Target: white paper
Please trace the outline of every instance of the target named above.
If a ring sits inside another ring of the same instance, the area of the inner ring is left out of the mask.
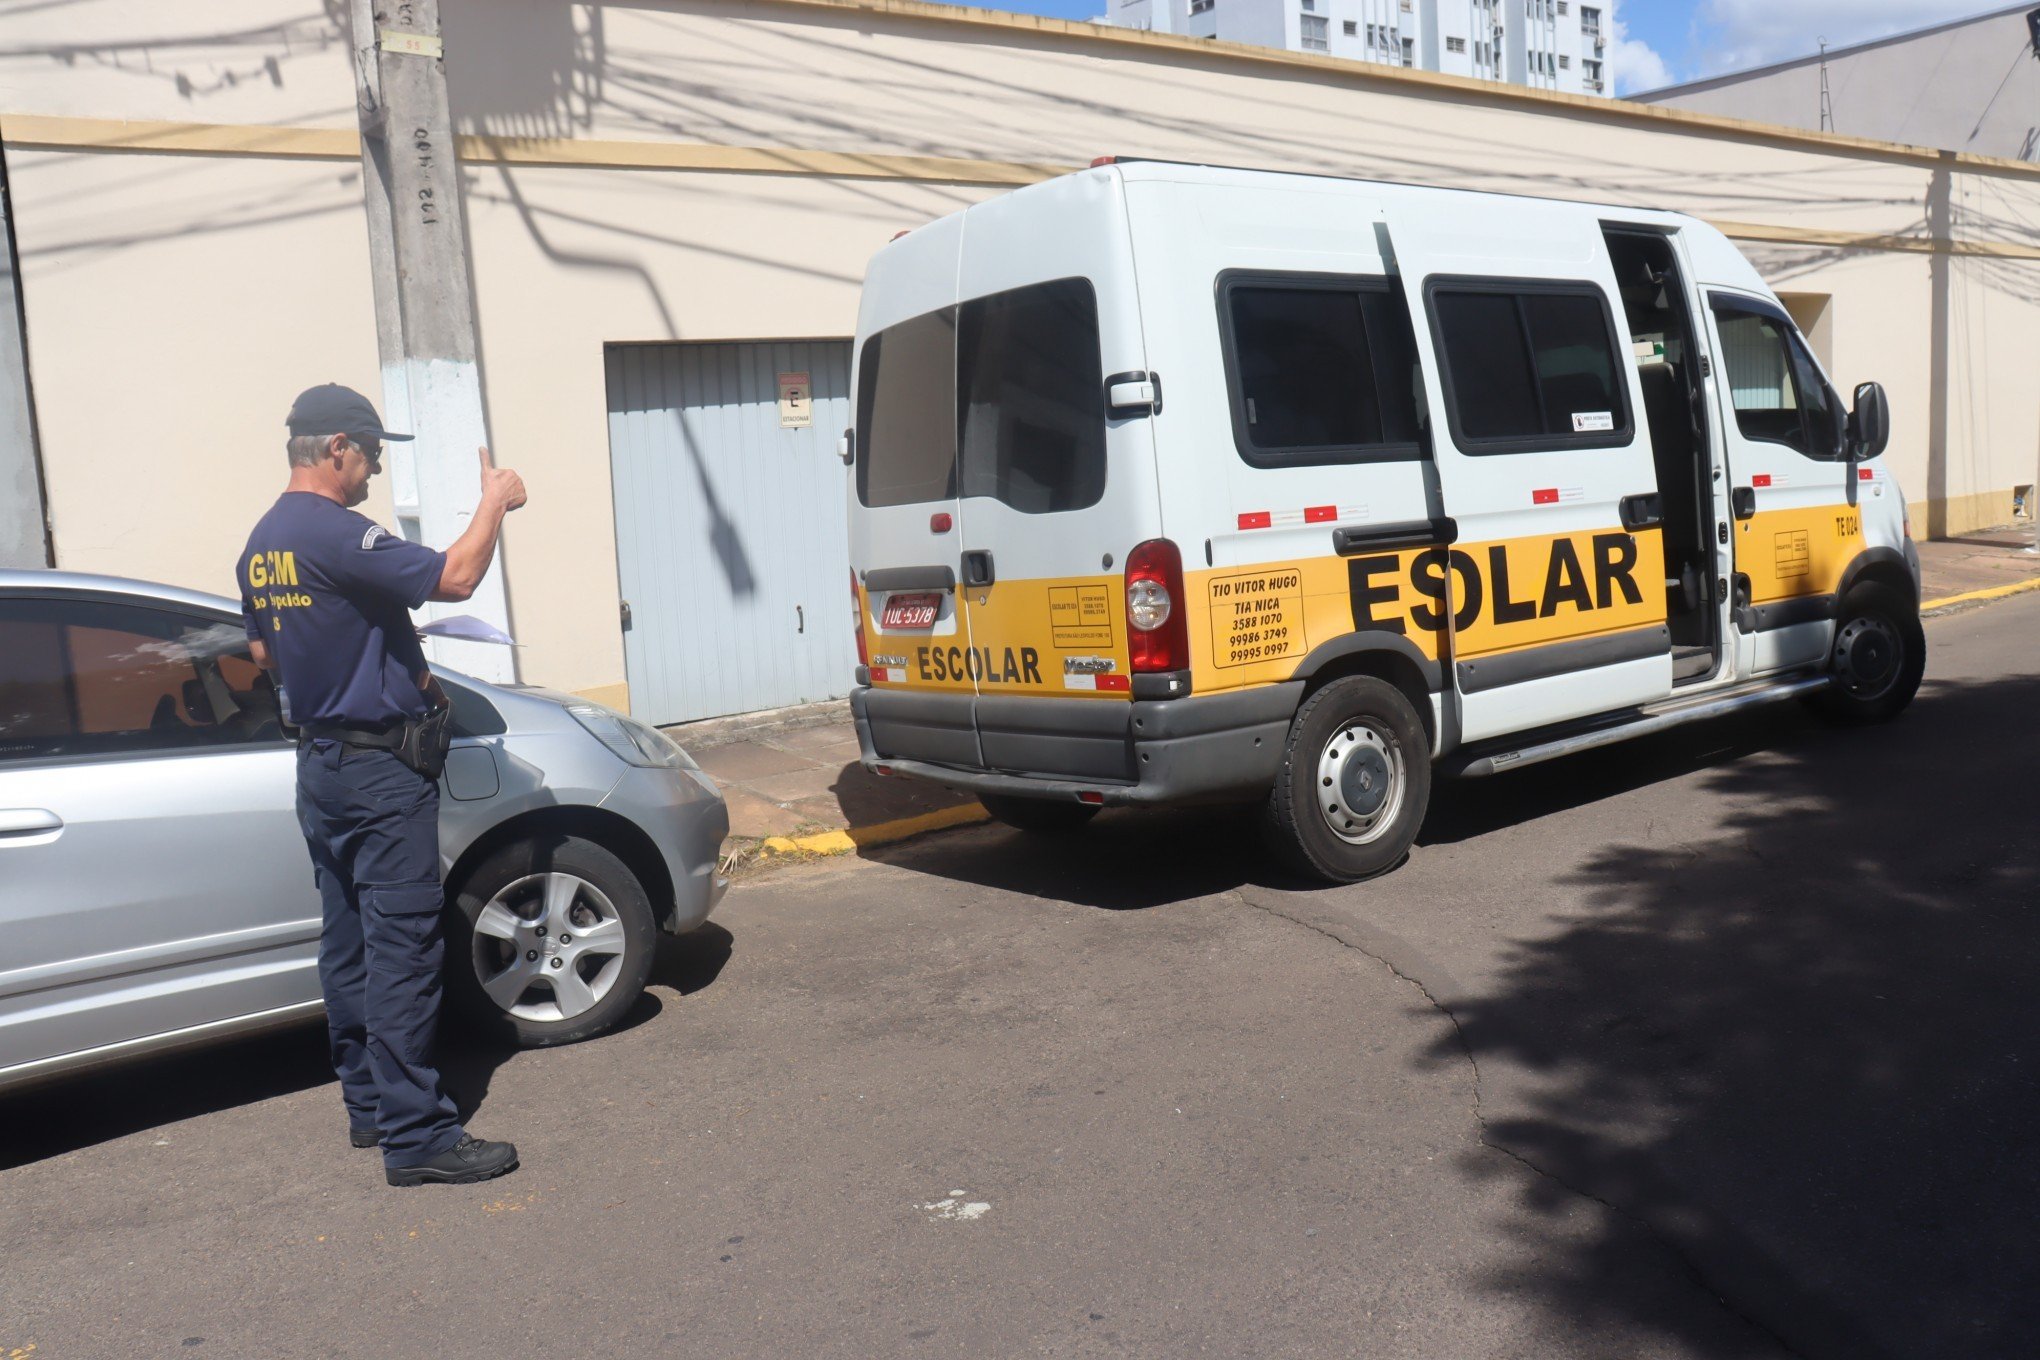
[[[419,635],[513,646],[517,645],[509,635],[488,622],[473,615],[461,614],[438,619],[418,627]]]

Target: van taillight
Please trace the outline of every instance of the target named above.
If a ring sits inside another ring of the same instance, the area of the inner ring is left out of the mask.
[[[869,666],[869,656],[864,624],[864,611],[856,571],[852,568],[850,574],[850,580],[852,596],[853,618],[857,651],[860,665]]]
[[[1124,574],[1131,671],[1137,674],[1189,669],[1189,660],[1184,609],[1185,600],[1179,549],[1170,539],[1153,539],[1140,544],[1129,553]]]

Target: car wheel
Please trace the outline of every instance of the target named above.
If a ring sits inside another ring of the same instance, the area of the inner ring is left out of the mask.
[[[1830,660],[1831,686],[1816,696],[1815,703],[1829,715],[1846,722],[1865,723],[1890,719],[1912,701],[1923,678],[1926,648],[1923,628],[1917,610],[1901,591],[1880,583],[1865,583],[1850,590],[1841,602]]]
[[[1419,714],[1398,688],[1376,677],[1356,676],[1332,681],[1307,699],[1292,721],[1281,766],[1266,805],[1265,824],[1271,848],[1294,872],[1334,882],[1354,882],[1386,871],[1402,861],[1421,826],[1427,808],[1431,778],[1429,743]]]
[[[447,961],[449,992],[464,1015],[484,1029],[510,1030],[522,1047],[552,1046],[592,1037],[614,1025],[641,995],[652,966],[658,936],[650,902],[636,876],[620,859],[597,843],[576,836],[550,836],[511,843],[488,856],[449,897]]]
[[[1056,834],[1072,832],[1085,826],[1101,810],[1098,806],[1076,802],[985,794],[979,794],[979,801],[993,818],[1017,829],[1039,834]]]

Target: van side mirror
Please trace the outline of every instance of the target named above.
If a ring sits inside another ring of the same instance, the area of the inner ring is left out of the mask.
[[[1890,432],[1888,402],[1880,383],[1866,382],[1855,388],[1853,409],[1848,419],[1847,434],[1848,457],[1853,461],[1874,459],[1883,453],[1888,444]]]

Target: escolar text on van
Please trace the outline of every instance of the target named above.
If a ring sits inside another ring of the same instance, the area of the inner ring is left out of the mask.
[[[1781,302],[1720,232],[1678,213],[1213,167],[1110,161],[987,201],[902,235],[871,261],[858,322],[850,506],[852,582],[861,660],[852,702],[866,766],[969,789],[999,818],[1032,830],[1074,829],[1104,805],[1255,802],[1274,847],[1301,871],[1340,881],[1396,864],[1423,822],[1434,767],[1479,776],[1754,705],[1803,696],[1851,720],[1889,717],[1910,702],[1923,674],[1917,567],[1901,492],[1881,460],[1890,423],[1881,387],[1864,382],[1845,406]]]

